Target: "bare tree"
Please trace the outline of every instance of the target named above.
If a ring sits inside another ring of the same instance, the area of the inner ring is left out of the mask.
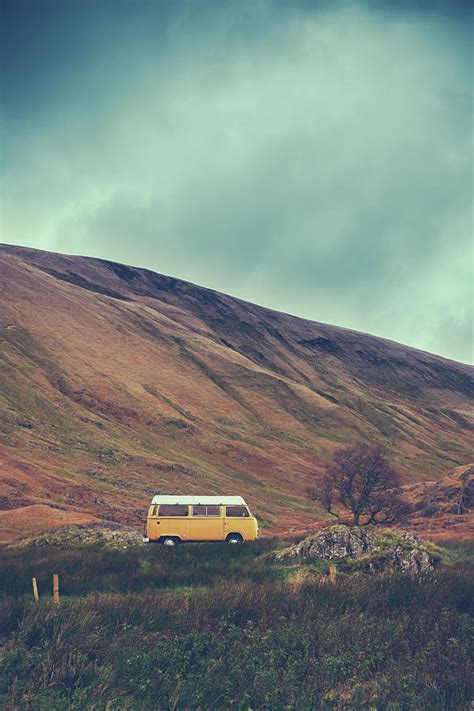
[[[412,510],[411,506],[401,498],[398,488],[394,488],[373,497],[369,503],[368,512],[369,517],[366,523],[383,524],[389,525],[398,522],[404,522]]]
[[[353,525],[359,525],[362,516],[368,516],[366,523],[392,523],[404,514],[405,506],[398,493],[400,481],[398,473],[391,465],[387,458],[385,448],[360,442],[341,449],[335,453],[333,461],[329,466],[322,482],[321,502],[327,511],[333,515],[338,515],[333,509],[333,505],[341,505],[353,513]]]

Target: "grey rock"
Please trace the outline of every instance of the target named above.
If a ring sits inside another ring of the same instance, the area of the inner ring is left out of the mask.
[[[391,551],[390,556],[394,564],[394,567],[402,572],[415,574],[419,574],[429,572],[433,570],[434,566],[432,558],[429,552],[423,546],[418,546],[408,550],[401,546],[397,546]]]
[[[329,527],[309,536],[299,543],[275,554],[275,558],[281,560],[304,558],[317,558],[325,560],[347,559],[360,560],[360,570],[370,573],[396,571],[417,575],[434,570],[435,559],[419,537],[407,531],[381,532],[363,527],[350,527],[343,525]]]
[[[315,557],[328,560],[332,560],[344,558],[356,558],[366,553],[373,551],[375,547],[375,535],[366,528],[350,528],[344,525],[337,525],[329,527],[309,536],[298,544],[276,555],[280,558]]]

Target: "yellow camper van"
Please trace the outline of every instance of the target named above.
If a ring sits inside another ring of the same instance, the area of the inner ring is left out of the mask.
[[[259,533],[258,522],[252,514],[243,498],[239,496],[196,496],[165,495],[154,497],[148,512],[144,542],[155,542],[170,546],[189,541],[224,541],[230,544],[239,544],[257,539]]]

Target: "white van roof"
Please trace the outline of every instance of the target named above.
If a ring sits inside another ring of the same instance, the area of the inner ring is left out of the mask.
[[[199,496],[193,495],[183,495],[178,494],[174,495],[158,495],[153,497],[152,501],[152,505],[159,504],[171,504],[194,505],[246,505],[246,503],[241,496],[213,496],[203,495]]]

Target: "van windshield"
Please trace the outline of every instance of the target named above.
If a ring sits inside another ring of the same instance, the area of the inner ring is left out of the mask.
[[[226,517],[250,517],[249,511],[246,506],[226,506]]]
[[[176,504],[161,504],[159,508],[158,516],[188,516],[188,506]]]

